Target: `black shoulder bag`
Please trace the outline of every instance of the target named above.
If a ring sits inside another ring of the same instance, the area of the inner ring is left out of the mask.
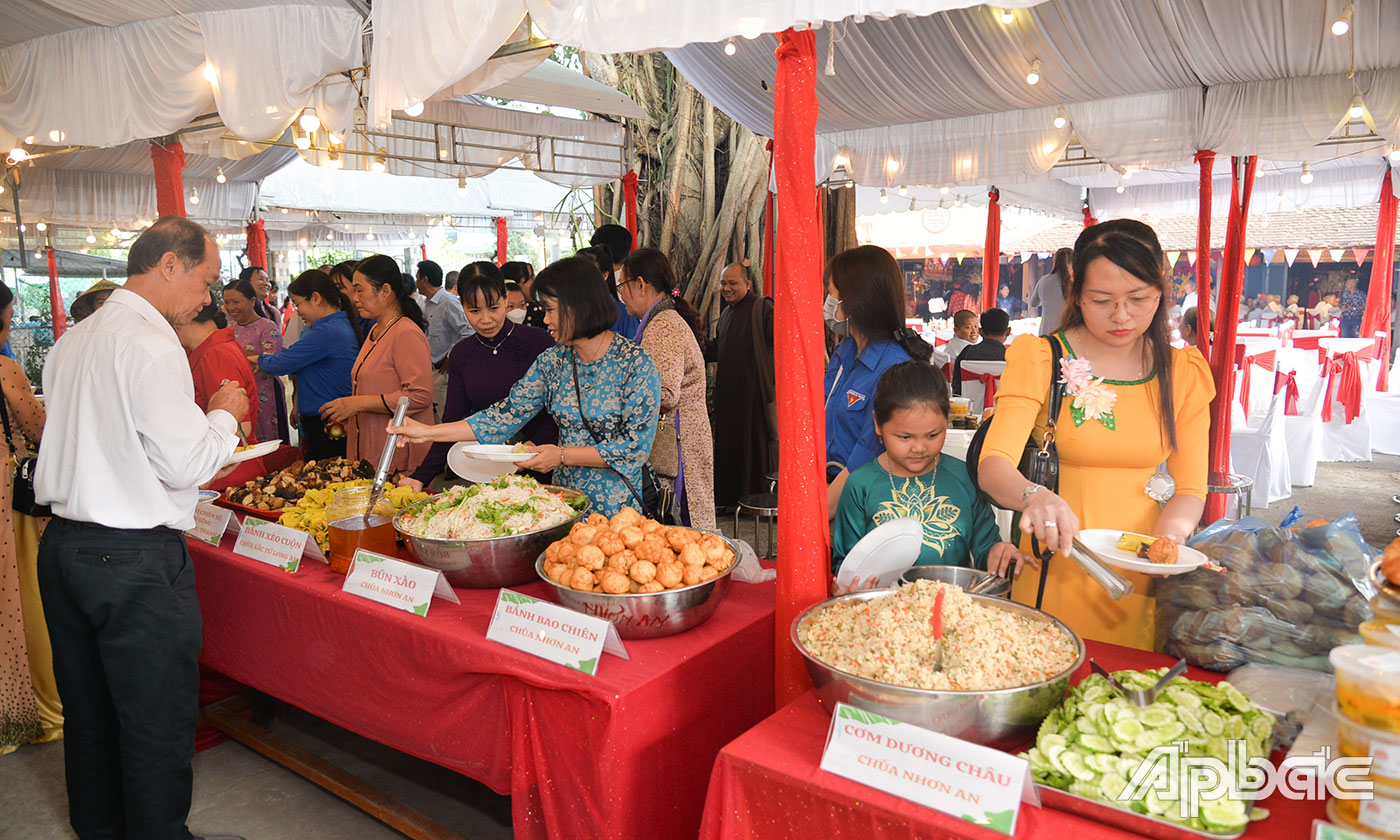
[[[642,487],[640,493],[626,475],[610,464],[607,467],[619,476],[639,506],[641,513],[645,516],[667,524],[675,524],[676,520],[668,518],[662,502],[662,495],[657,485],[657,478],[649,463],[643,462],[642,467]],[[601,442],[600,438],[591,421],[583,411],[580,389],[577,372],[576,353],[570,353],[573,382],[579,414],[596,446]]]
[[[1064,394],[1064,386],[1060,379],[1061,344],[1058,338],[1053,335],[1045,337],[1051,348],[1051,382],[1048,397],[1047,427],[1041,441],[1037,442],[1033,433],[1028,437],[1018,467],[1019,472],[1031,482],[1045,487],[1052,492],[1059,492],[1059,461],[1055,443],[1056,427]],[[978,481],[979,463],[984,442],[991,425],[996,419],[995,412],[991,419],[982,423],[974,434],[967,451],[966,466],[973,484],[979,496],[996,505],[981,489]],[[1035,607],[1041,607],[1052,552],[1042,548],[1032,534],[1032,551],[1041,561],[1040,576]]]
[[[0,419],[3,423],[6,445],[12,449],[12,460],[15,467],[12,486],[12,509],[34,517],[52,516],[50,506],[38,504],[35,497],[34,479],[37,466],[37,456],[33,455],[20,456],[19,452],[13,452],[14,438],[7,401],[0,395]]]

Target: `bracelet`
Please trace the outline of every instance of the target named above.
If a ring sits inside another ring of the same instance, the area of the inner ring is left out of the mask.
[[[559,462],[558,467],[562,467],[565,466],[565,448],[559,445]]]
[[[1040,490],[1044,489],[1042,485],[1032,483],[1022,489],[1021,498],[1022,508],[1024,509],[1028,503],[1031,496]]]

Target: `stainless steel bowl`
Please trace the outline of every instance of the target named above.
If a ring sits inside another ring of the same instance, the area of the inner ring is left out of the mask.
[[[936,565],[920,565],[904,570],[899,579],[899,585],[905,585],[921,579],[946,583],[956,585],[965,590],[989,577],[987,573],[967,567]],[[1009,595],[1012,587],[1012,579],[1003,578],[1001,583],[995,584],[982,594],[1001,597]]]
[[[652,639],[681,633],[701,624],[713,614],[726,594],[731,574],[738,564],[739,549],[732,541],[724,539],[736,556],[734,564],[714,579],[692,586],[655,593],[613,594],[579,591],[559,584],[549,579],[543,572],[544,554],[539,554],[535,568],[538,576],[555,589],[560,602],[566,607],[590,615],[605,618],[615,626],[620,637],[626,639]]]
[[[793,644],[804,656],[808,671],[822,701],[830,707],[838,701],[952,736],[1000,749],[1011,749],[1028,742],[1042,721],[1063,699],[1071,676],[1085,660],[1084,642],[1058,619],[1031,607],[1001,598],[973,595],[982,605],[1011,612],[1038,621],[1053,623],[1069,635],[1078,647],[1078,656],[1070,667],[1046,681],[1016,688],[979,691],[940,691],[897,686],[864,678],[827,665],[807,651],[800,640],[799,630],[819,611],[844,600],[864,601],[889,595],[897,589],[863,591],[830,599],[807,609],[794,620],[790,633]]]
[[[575,523],[587,517],[592,507],[588,505],[564,523],[545,529],[518,535],[483,539],[460,540],[432,538],[415,535],[404,529],[403,522],[405,517],[440,498],[440,494],[410,505],[394,516],[393,525],[403,537],[414,557],[425,566],[441,570],[450,585],[467,588],[492,588],[522,584],[535,578],[534,561],[547,546],[565,535]],[[548,490],[566,498],[586,497],[584,493],[564,487],[546,486]]]

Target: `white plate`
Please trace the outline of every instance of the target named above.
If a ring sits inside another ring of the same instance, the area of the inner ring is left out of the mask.
[[[199,504],[203,504],[212,503],[221,497],[221,493],[213,490],[200,490],[198,493]]]
[[[1208,557],[1198,550],[1184,545],[1178,545],[1178,562],[1172,565],[1156,564],[1118,548],[1116,544],[1124,532],[1105,529],[1091,529],[1079,532],[1079,539],[1107,564],[1122,569],[1147,574],[1171,576],[1192,571],[1208,561]]]
[[[480,460],[500,462],[517,463],[525,461],[535,457],[535,453],[529,452],[516,452],[514,445],[501,444],[460,443],[461,452],[464,457]]]
[[[253,445],[247,449],[235,452],[224,465],[239,463],[263,456],[274,452],[282,445],[280,440],[272,440]]]
[[[449,451],[447,459],[449,466],[456,475],[471,482],[480,483],[490,482],[502,475],[516,472],[517,468],[514,463],[472,457],[467,454],[466,448],[480,445],[462,442],[454,445]]]
[[[913,518],[901,518],[882,524],[868,533],[854,546],[841,564],[837,577],[837,583],[845,588],[855,579],[864,580],[873,574],[879,576],[879,587],[893,586],[902,572],[916,563],[921,552],[923,536],[923,525]]]

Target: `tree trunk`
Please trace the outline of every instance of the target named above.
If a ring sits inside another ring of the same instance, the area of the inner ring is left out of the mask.
[[[714,147],[715,131],[715,116],[713,103],[706,99],[704,103],[702,140],[701,147],[703,179],[702,213],[701,218],[702,225],[701,234],[702,240],[708,237],[711,228],[715,221],[715,151]]]
[[[668,195],[663,216],[659,248],[663,252],[670,252],[675,239],[675,231],[680,217],[682,189],[685,184],[687,164],[689,158],[696,91],[687,81],[681,79],[678,88],[678,102],[674,124],[675,134],[670,166],[667,173],[668,183]]]

